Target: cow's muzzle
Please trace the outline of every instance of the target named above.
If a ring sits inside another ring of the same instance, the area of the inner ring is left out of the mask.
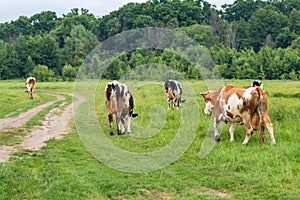
[[[205,114],[209,116],[213,115],[212,114],[212,112],[210,111],[204,111]]]

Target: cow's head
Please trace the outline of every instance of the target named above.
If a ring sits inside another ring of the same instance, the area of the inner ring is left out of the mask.
[[[211,92],[207,91],[209,92],[201,93],[199,93],[203,96],[204,100],[204,101],[206,105],[204,112],[205,114],[210,115],[212,114],[214,106],[213,105],[211,101]]]
[[[174,99],[176,94],[175,93],[172,89],[168,88],[166,88],[165,92],[166,90],[166,95],[167,99],[173,100]]]
[[[252,85],[253,87],[258,86],[260,86],[262,90],[264,90],[264,86],[262,82],[258,80],[254,80],[256,81],[253,81]]]

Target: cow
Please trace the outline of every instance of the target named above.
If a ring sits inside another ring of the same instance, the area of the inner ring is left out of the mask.
[[[26,79],[25,84],[26,88],[25,93],[28,93],[28,99],[33,99],[34,90],[35,90],[36,79],[34,77],[30,77]]]
[[[117,81],[112,81],[107,84],[105,88],[106,100],[106,106],[108,113],[108,117],[110,125],[110,135],[114,135],[113,128],[112,129],[113,123],[113,115],[115,115],[116,119],[117,127],[118,131],[118,135],[120,135],[131,132],[130,126],[131,122],[131,119],[139,115],[133,113],[134,103],[133,97],[132,95],[125,84],[120,83]]]
[[[258,80],[254,80],[256,81],[253,81],[252,85],[253,87],[257,86],[261,87],[262,90],[264,90],[264,86],[262,82]]]
[[[168,111],[170,108],[170,104],[172,100],[172,107],[174,110],[175,104],[177,109],[181,106],[182,88],[181,84],[177,81],[175,80],[171,80],[171,79],[164,82],[165,91],[168,104]]]
[[[264,131],[265,127],[267,127],[270,137],[272,144],[276,144],[273,131],[273,126],[271,122],[267,107],[267,102],[268,98],[266,93],[258,86],[245,88],[241,88],[234,86],[229,85],[225,85],[217,91],[210,91],[203,93],[199,93],[203,96],[206,106],[204,111],[206,115],[211,115],[214,111],[214,137],[216,141],[220,141],[220,137],[218,131],[218,124],[222,121],[226,123],[230,123],[231,125],[229,130],[230,134],[230,142],[234,141],[234,133],[236,124],[243,124],[246,130],[246,136],[242,144],[247,144],[253,132],[258,130],[259,123],[260,125],[260,138],[263,143],[264,141]]]

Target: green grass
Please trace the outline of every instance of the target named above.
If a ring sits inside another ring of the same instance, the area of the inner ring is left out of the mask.
[[[298,95],[289,95],[299,93],[300,82],[272,81],[264,81],[265,89],[269,95],[269,110],[274,129],[277,146],[271,146],[268,134],[264,145],[260,142],[258,133],[254,133],[247,146],[241,144],[245,136],[245,129],[241,126],[236,127],[235,142],[229,142],[229,126],[225,125],[221,133],[221,141],[215,145],[211,152],[204,158],[199,158],[199,152],[212,118],[203,114],[204,104],[202,98],[199,93],[207,90],[204,83],[199,81],[192,81],[191,85],[196,93],[199,106],[200,118],[195,138],[185,153],[178,160],[162,169],[145,173],[130,173],[120,172],[110,168],[95,159],[85,148],[74,127],[69,135],[62,140],[57,141],[51,140],[41,151],[24,151],[16,153],[8,162],[0,165],[0,199],[158,199],[223,199],[207,192],[212,189],[224,192],[229,195],[231,199],[298,199],[300,195],[300,153],[299,148],[300,136],[299,115],[300,103]],[[171,141],[176,135],[182,110],[163,111],[167,106],[162,86],[156,84],[152,85],[143,85],[134,91],[135,111],[139,116],[133,120],[132,136],[134,136],[139,128],[149,125],[153,112],[165,113],[166,119],[164,126],[158,133],[148,138],[139,138],[127,135],[110,137],[107,114],[104,104],[105,100],[104,87],[107,81],[101,81],[97,89],[96,102],[96,112],[99,123],[104,132],[112,143],[124,149],[134,152],[150,152],[163,147]],[[52,87],[50,83],[46,83],[40,88],[58,92],[72,92],[72,85],[63,83],[62,88],[57,82]],[[251,84],[251,80],[224,80],[229,84],[244,86]],[[183,92],[184,99],[187,94]]]
[[[32,108],[56,99],[56,97],[46,93],[56,93],[62,91],[72,93],[72,87],[73,83],[67,82],[60,83],[56,82],[46,83],[38,83],[35,91],[34,100],[29,100],[27,96],[28,95],[24,93],[23,82],[23,81],[17,80],[13,81],[0,81],[0,85],[2,93],[0,95],[0,119],[4,117],[17,117],[20,113],[25,112]],[[13,145],[21,142],[23,137],[29,132],[31,128],[38,125],[42,125],[41,121],[45,119],[45,115],[52,109],[59,106],[63,101],[59,101],[45,108],[39,112],[32,118],[28,121],[27,121],[23,127],[10,129],[2,131],[0,131],[0,145]],[[65,97],[67,104],[66,104],[60,108],[64,110],[64,107],[72,102],[72,97],[68,95],[60,94]]]
[[[28,96],[25,92],[25,85],[23,80],[16,80],[12,81],[0,81],[0,86],[1,90],[0,97],[0,119],[7,117],[15,117],[21,113],[26,111],[32,108],[42,104],[57,99],[53,96],[44,93],[55,92],[53,93],[62,91],[72,93],[73,83],[69,82],[56,82],[46,83],[42,82],[42,83],[37,82],[33,100],[28,100]]]

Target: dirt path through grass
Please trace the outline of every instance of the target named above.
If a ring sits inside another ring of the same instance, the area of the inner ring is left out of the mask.
[[[63,109],[61,107],[67,103],[65,101],[57,107],[52,109],[46,116],[42,126],[38,126],[33,129],[30,134],[24,137],[23,142],[13,146],[0,146],[0,162],[5,162],[9,159],[11,155],[19,150],[24,149],[33,150],[37,150],[44,146],[46,141],[52,138],[59,139],[63,138],[63,135],[68,133],[70,128],[70,122],[72,118],[73,114],[73,109],[77,106],[84,101],[83,98],[77,95],[74,95],[78,100],[69,105]],[[63,96],[56,94],[51,94],[56,96],[57,100],[41,105],[26,112],[15,118],[9,118],[5,119],[5,123],[1,121],[0,124],[0,130],[4,127],[8,128],[11,127],[21,126],[38,112],[44,108],[51,105],[56,102],[62,100],[66,100]],[[70,93],[66,95],[71,95]],[[56,113],[61,113],[59,115]]]
[[[3,130],[10,128],[17,128],[23,125],[40,111],[45,108],[53,104],[58,101],[62,100],[66,100],[65,99],[63,96],[56,94],[48,94],[51,95],[56,96],[57,99],[38,106],[29,110],[28,111],[23,113],[16,117],[12,118],[8,118],[0,119],[0,131]]]

